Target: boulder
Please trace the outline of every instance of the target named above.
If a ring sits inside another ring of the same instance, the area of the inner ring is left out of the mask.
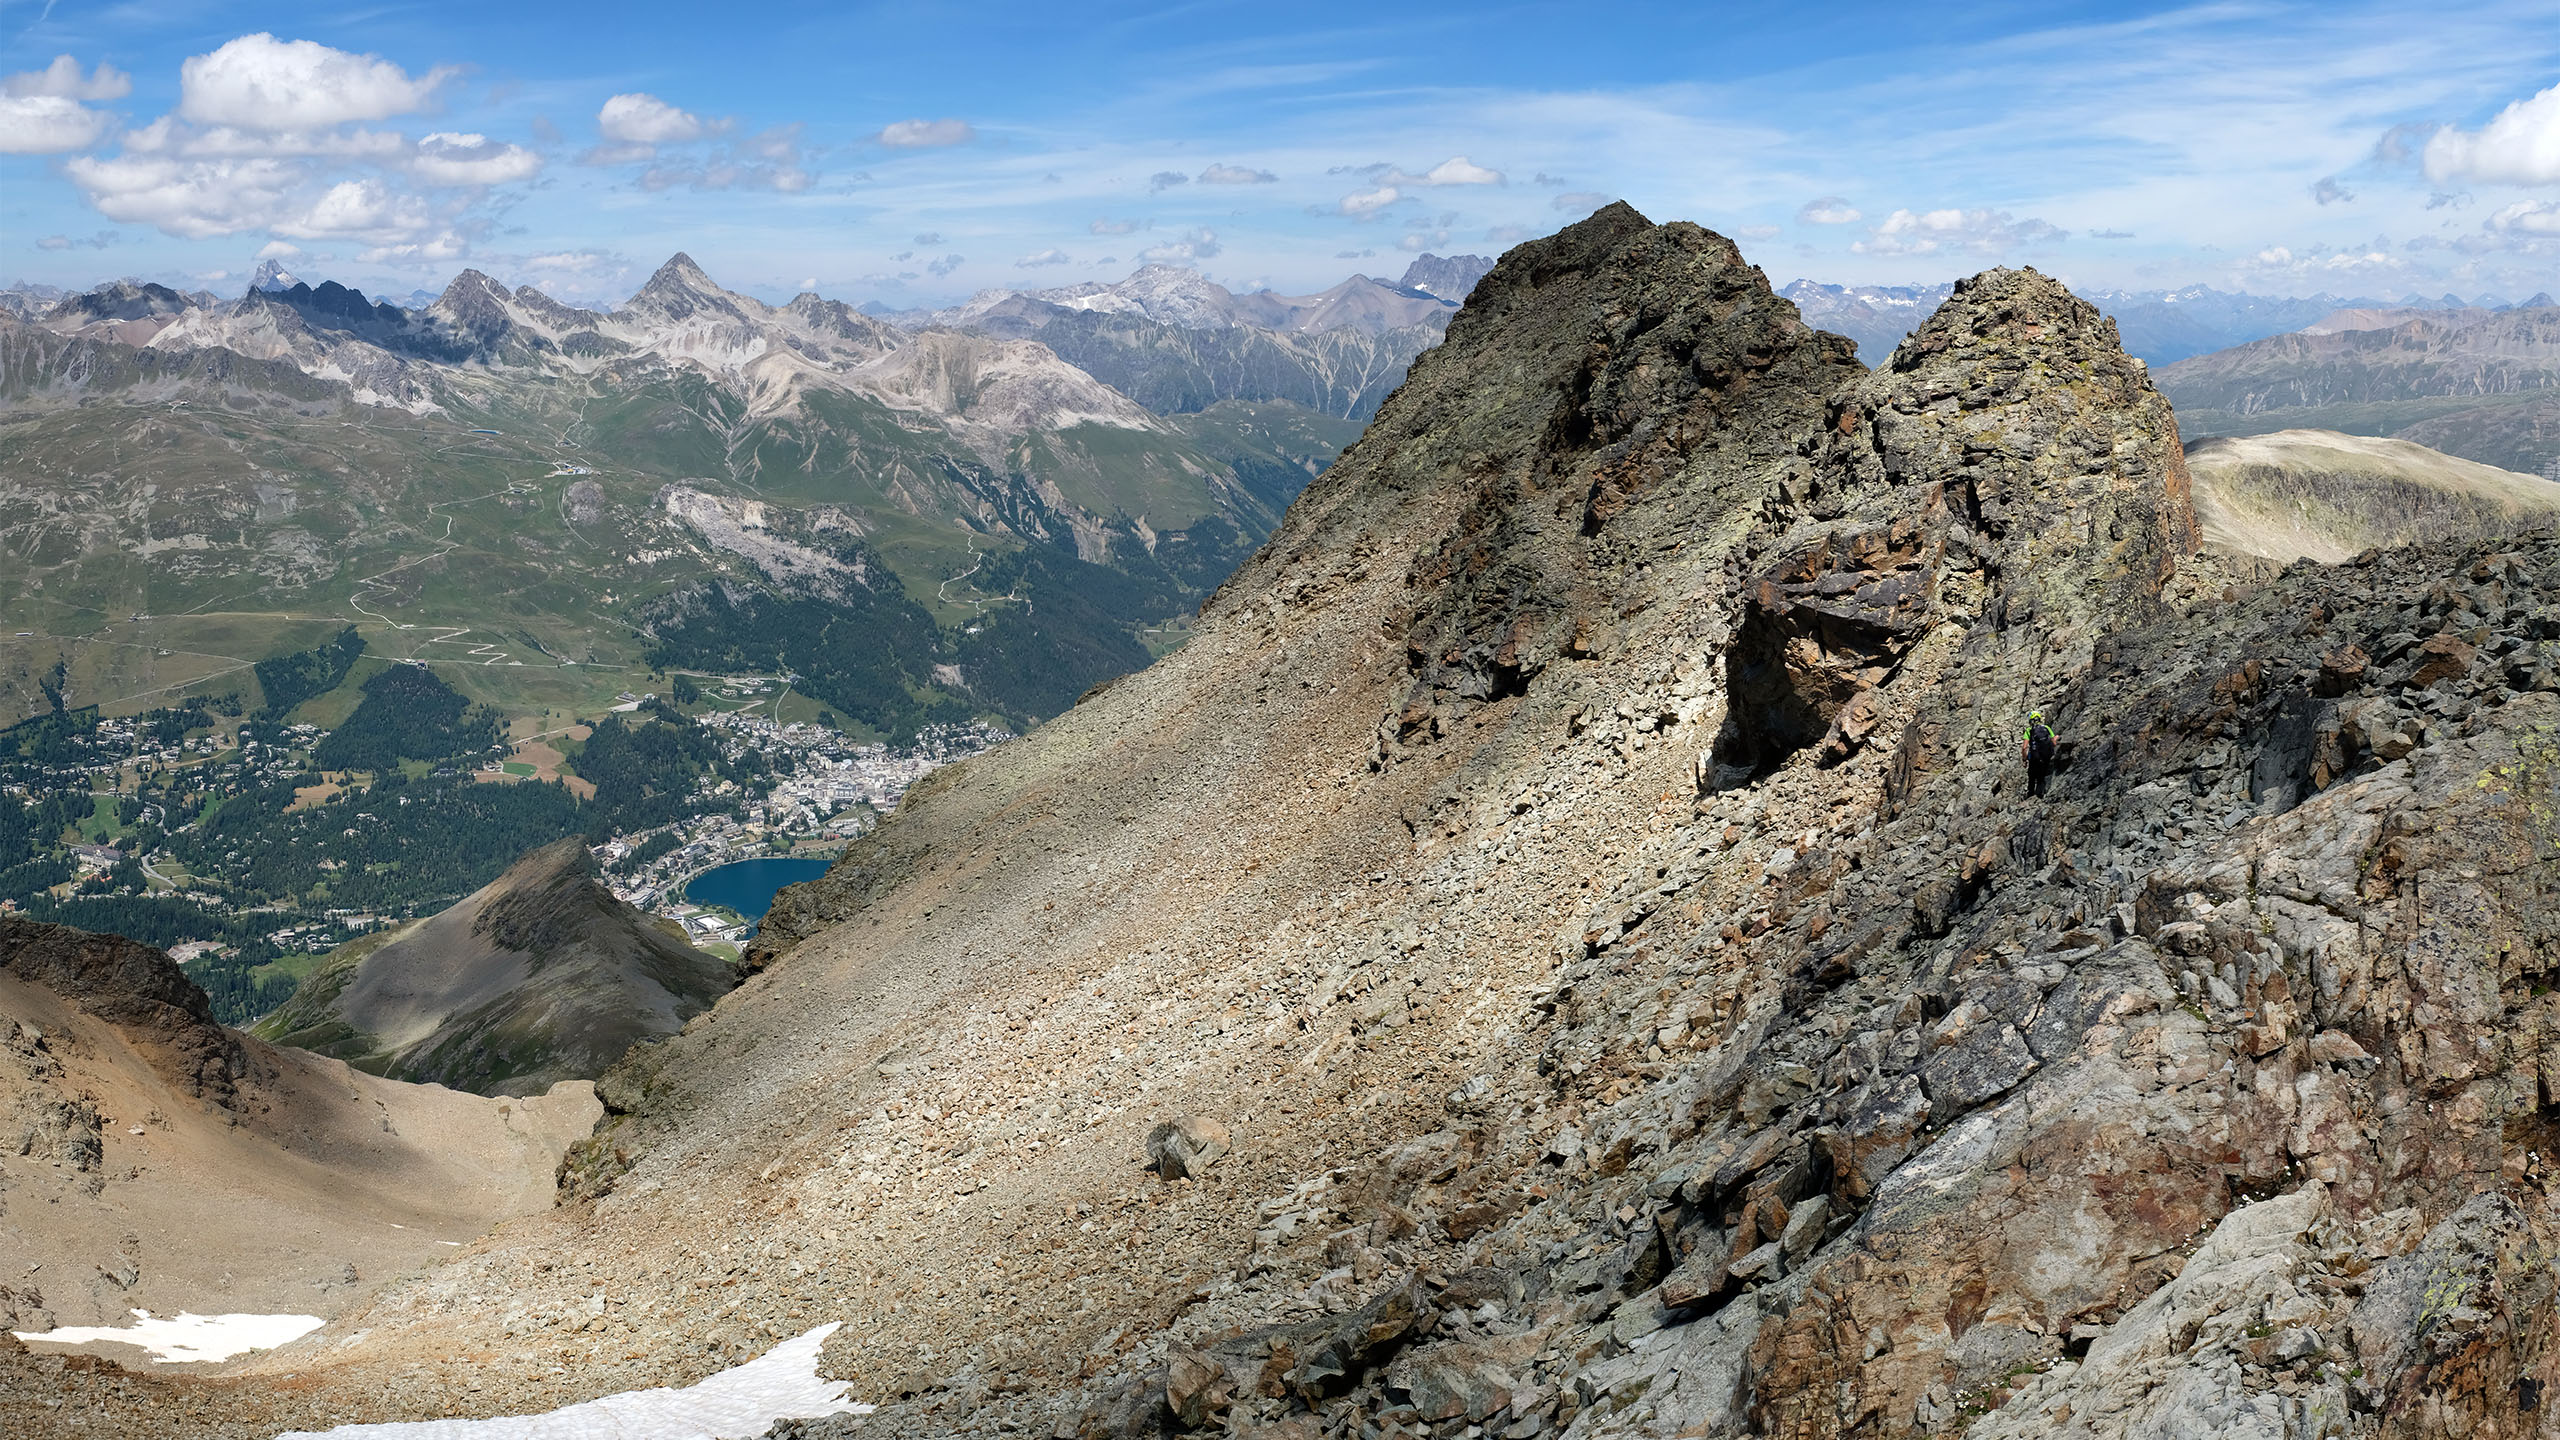
[[[1145,1142],[1146,1163],[1166,1180],[1197,1178],[1233,1149],[1230,1131],[1223,1123],[1205,1116],[1192,1115],[1157,1124],[1149,1133]]]

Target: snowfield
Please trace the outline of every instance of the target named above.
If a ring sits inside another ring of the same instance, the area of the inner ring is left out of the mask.
[[[276,1348],[323,1326],[319,1317],[295,1315],[229,1314],[203,1316],[182,1312],[172,1318],[154,1318],[147,1310],[135,1309],[136,1323],[127,1327],[65,1327],[46,1332],[13,1332],[21,1342],[77,1345],[110,1341],[144,1348],[158,1360],[170,1362],[210,1362],[226,1360],[249,1351]]]
[[[754,1440],[777,1420],[871,1413],[873,1406],[845,1402],[846,1382],[821,1379],[816,1372],[821,1346],[838,1325],[831,1323],[781,1344],[760,1358],[681,1389],[661,1388],[617,1394],[532,1416],[347,1425],[324,1432],[288,1432],[277,1440],[319,1440],[320,1435],[385,1440]]]

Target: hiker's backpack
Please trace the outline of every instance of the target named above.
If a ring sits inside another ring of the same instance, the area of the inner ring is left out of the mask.
[[[2026,724],[2025,747],[2031,758],[2049,758],[2053,755],[2056,742],[2054,734],[2047,722],[2031,718]]]

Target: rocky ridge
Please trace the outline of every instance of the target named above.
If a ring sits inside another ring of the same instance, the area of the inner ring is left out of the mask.
[[[2560,536],[2446,541],[2243,582],[2200,555],[2190,480],[2167,406],[2099,313],[2033,271],[1976,276],[1872,374],[1795,312],[1725,239],[1618,207],[1505,256],[1364,436],[1207,607],[1187,647],[1004,748],[936,774],[822,883],[785,893],[745,986],[603,1078],[607,1122],[565,1168],[566,1201],[366,1306],[324,1374],[355,1413],[510,1412],[704,1373],[820,1320],[843,1318],[827,1366],[883,1405],[863,1434],[1366,1436],[2453,1435],[2547,1436],[2560,1204],[2545,1159],[2560,1142],[2560,882]],[[2031,706],[2054,718],[2064,759],[2049,796],[2024,797],[2015,726]],[[258,1363],[308,1374],[318,1339]]]
[[[526,854],[489,885],[437,915],[342,947],[321,963],[288,1001],[253,1027],[260,1038],[348,1061],[369,1073],[485,1094],[538,1094],[560,1080],[591,1080],[633,1045],[673,1033],[735,984],[730,965],[691,946],[608,891],[583,838],[570,837]]]

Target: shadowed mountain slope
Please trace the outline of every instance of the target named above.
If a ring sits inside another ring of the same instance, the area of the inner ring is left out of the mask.
[[[735,983],[729,965],[688,945],[606,890],[583,841],[572,837],[530,852],[487,886],[437,916],[343,946],[308,977],[292,999],[254,1027],[266,1039],[343,1059],[368,1072],[488,1094],[534,1094],[563,1079],[592,1079],[634,1044],[671,1034]]]

